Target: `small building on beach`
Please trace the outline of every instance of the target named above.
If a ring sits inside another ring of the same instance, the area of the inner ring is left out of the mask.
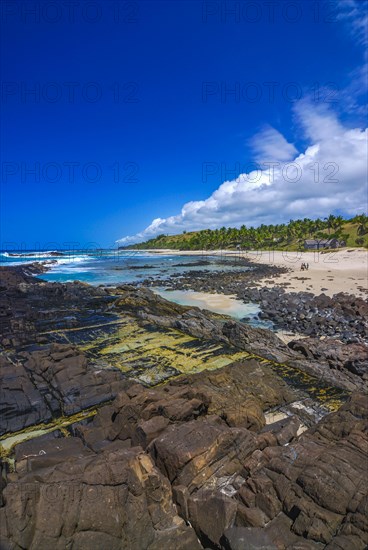
[[[346,245],[344,241],[340,241],[335,238],[331,238],[333,239],[308,239],[304,241],[304,248],[307,249],[312,250],[329,249],[340,248]]]

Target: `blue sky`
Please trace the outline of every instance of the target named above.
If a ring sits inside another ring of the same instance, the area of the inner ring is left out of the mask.
[[[79,2],[73,9],[67,2],[2,2],[1,177],[1,247],[22,246],[75,243],[85,246],[112,246],[117,239],[133,236],[127,243],[157,234],[207,227],[278,222],[305,215],[315,217],[337,212],[349,215],[365,208],[366,178],[365,87],[366,1],[323,2],[275,0],[272,14],[269,2],[259,0],[237,2],[163,1]],[[296,162],[302,173],[298,179],[284,164]],[[269,162],[278,162],[271,179]]]

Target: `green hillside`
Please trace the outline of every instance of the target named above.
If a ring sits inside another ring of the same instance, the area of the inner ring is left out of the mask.
[[[177,235],[160,235],[145,242],[119,248],[124,249],[162,249],[195,250],[234,249],[247,249],[304,250],[304,239],[327,239],[336,238],[340,241],[344,241],[347,247],[368,247],[368,217],[363,214],[350,219],[331,215],[324,219],[313,220],[306,218],[302,220],[290,220],[289,224],[267,225],[262,225],[257,228],[242,226],[238,229],[221,227],[222,229],[187,232]]]

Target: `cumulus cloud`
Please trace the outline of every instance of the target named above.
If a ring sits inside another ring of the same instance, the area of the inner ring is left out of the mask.
[[[205,200],[188,202],[182,208],[180,213],[166,218],[157,218],[143,231],[133,236],[125,236],[117,242],[124,245],[146,240],[162,233],[169,234],[224,226],[239,226],[243,224],[257,226],[261,224],[285,222],[292,218],[317,218],[336,212],[353,215],[367,209],[367,159],[368,129],[350,128],[342,124],[335,113],[325,106],[313,104],[306,100],[298,103],[295,108],[296,121],[309,146],[302,152],[298,152],[294,144],[290,143],[277,129],[267,126],[252,138],[250,144],[254,157],[261,169],[239,175],[235,180],[226,181]],[[367,107],[357,100],[366,91],[368,60],[368,25],[367,0],[338,0],[336,6],[337,20],[344,24],[356,43],[363,47],[363,62],[350,76],[350,85],[339,92],[340,101],[335,107],[355,116],[364,115]]]
[[[253,145],[256,157],[262,160],[261,169],[239,175],[235,180],[226,181],[205,200],[188,202],[182,208],[181,212],[168,218],[157,218],[143,231],[133,236],[124,237],[117,242],[124,245],[146,240],[159,234],[174,234],[187,230],[195,230],[225,226],[239,226],[243,224],[257,226],[261,224],[285,222],[292,218],[316,218],[337,211],[352,215],[363,210],[366,204],[367,180],[367,151],[368,129],[350,128],[344,126],[334,113],[325,108],[304,101],[298,104],[295,110],[296,118],[309,144],[305,151],[300,153],[276,130],[269,127],[254,138]]]

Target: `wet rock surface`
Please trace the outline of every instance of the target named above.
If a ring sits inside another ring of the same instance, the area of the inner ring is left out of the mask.
[[[51,412],[48,407],[39,390],[35,388],[26,370],[22,364],[15,364],[9,361],[4,357],[0,357],[0,435],[9,432],[15,432],[31,425],[50,421],[52,417]]]
[[[367,545],[367,394],[362,393],[366,381],[365,346],[360,342],[343,343],[331,338],[320,340],[312,337],[283,344],[273,333],[200,310],[173,304],[145,289],[127,285],[112,289],[93,287],[80,283],[46,283],[31,276],[44,266],[0,269],[1,352],[0,356],[2,444],[11,443],[2,448],[0,516],[1,549],[29,549],[184,549],[210,548],[214,550],[260,549],[295,550],[329,549],[364,550]],[[121,341],[121,334],[129,335],[129,325],[149,346],[154,336],[160,338],[165,352],[165,335],[184,343],[176,351],[189,359],[193,345],[203,354],[203,370],[180,375],[172,350],[163,364],[170,376],[138,383],[136,374],[151,366],[140,358],[140,369],[124,370],[124,353],[132,363],[136,340]],[[207,348],[220,355],[221,362],[205,362]],[[109,353],[99,355],[98,348],[105,339],[112,343]],[[364,312],[360,302],[355,302],[354,311]]]

